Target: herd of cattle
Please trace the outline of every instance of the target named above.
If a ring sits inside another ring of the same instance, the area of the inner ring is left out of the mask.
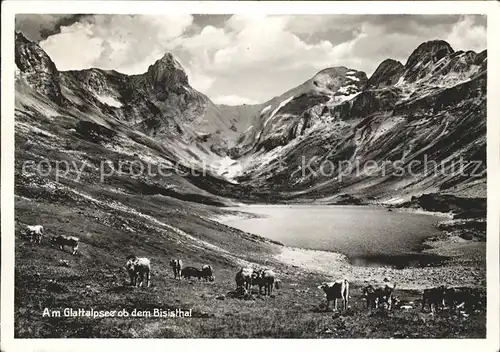
[[[61,235],[51,237],[50,241],[52,246],[57,245],[62,251],[66,245],[72,249],[72,254],[75,255],[78,249],[79,244],[79,240],[77,237]],[[25,230],[25,234],[29,239],[30,242],[40,244],[43,236],[44,236],[44,229],[42,225],[28,225]]]
[[[432,313],[448,306],[450,310],[462,308],[469,310],[482,309],[486,307],[486,293],[467,287],[450,287],[440,286],[434,288],[424,289],[422,298],[421,309],[422,313],[427,305]],[[236,292],[242,295],[251,294],[252,286],[258,286],[260,294],[271,295],[274,288],[280,288],[281,282],[272,269],[256,269],[248,267],[240,269],[235,276]],[[390,311],[394,305],[399,305],[400,301],[394,294],[396,286],[389,278],[385,278],[381,284],[371,284],[361,288],[362,297],[366,302],[366,309],[381,309]],[[144,257],[128,256],[125,266],[130,278],[130,285],[138,287],[150,286],[151,263],[149,259]],[[347,310],[349,302],[349,282],[346,278],[332,282],[325,282],[317,287],[326,293],[327,308],[333,300],[335,310],[337,310],[337,300],[341,300],[343,310]],[[215,278],[212,266],[204,264],[201,269],[191,266],[184,267],[181,259],[172,259],[169,264],[172,270],[175,279],[184,278],[188,279],[195,278],[213,282]],[[51,238],[51,246],[57,245],[62,251],[66,245],[71,248],[74,256],[78,249],[79,239],[72,236],[59,235]],[[31,242],[40,244],[45,232],[42,225],[31,226],[27,225],[25,233]]]
[[[243,268],[237,272],[235,278],[237,290],[244,294],[249,293],[252,286],[257,285],[259,288],[259,293],[266,295],[271,295],[274,287],[279,287],[281,281],[277,279],[275,273],[270,269],[266,269],[256,270],[252,268]],[[144,285],[150,287],[150,278],[151,266],[149,258],[129,256],[125,265],[130,277],[130,285],[140,287]],[[174,278],[179,280],[183,278],[188,279],[195,278],[211,282],[215,281],[214,271],[211,265],[203,265],[201,269],[191,266],[183,267],[183,262],[179,259],[172,259],[169,264],[172,270]]]

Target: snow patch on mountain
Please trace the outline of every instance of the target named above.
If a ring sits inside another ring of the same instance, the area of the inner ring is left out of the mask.
[[[230,182],[234,184],[239,183],[234,179],[241,175],[243,170],[240,162],[231,158],[227,156],[217,161],[214,165],[214,170],[219,176],[223,177]]]
[[[351,89],[356,89],[358,88],[354,85],[345,85],[347,86],[343,86],[336,92],[343,94],[348,94]]]
[[[360,94],[361,92],[362,91],[355,93],[354,93],[341,97],[340,98],[340,102],[348,101],[354,98]]]
[[[263,109],[262,109],[260,113],[263,114],[270,110],[272,106],[270,105],[267,106]]]
[[[291,101],[294,97],[295,96],[291,96],[291,97],[281,102],[277,108],[273,111],[269,117],[264,123],[264,126],[265,128],[268,123],[275,115],[279,110]]]
[[[119,108],[123,106],[123,104],[115,98],[111,96],[101,95],[95,94],[96,98],[102,103],[112,107]]]
[[[405,79],[403,75],[399,78],[399,79],[394,86],[397,87],[398,87],[404,84],[405,83]]]

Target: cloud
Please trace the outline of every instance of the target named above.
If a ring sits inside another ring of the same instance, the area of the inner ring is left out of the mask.
[[[199,71],[190,69],[189,66],[183,64],[181,60],[179,60],[181,65],[184,69],[187,75],[190,86],[201,92],[205,92],[209,90],[212,86],[215,80],[214,78],[210,77]]]
[[[442,39],[449,41],[454,49],[481,51],[486,48],[486,29],[485,16],[438,15],[204,15],[142,15],[91,15],[80,17],[75,23],[73,18],[44,18],[48,22],[43,24],[39,16],[31,23],[25,18],[17,24],[20,29],[51,28],[54,33],[39,43],[52,58],[59,69],[78,69],[92,67],[111,69],[130,74],[145,72],[150,65],[168,51],[176,57],[186,70],[191,85],[215,100],[229,104],[263,102],[288,90],[310,78],[325,67],[344,66],[365,71],[369,76],[384,59],[392,58],[400,61],[404,64],[413,50],[424,41]]]
[[[37,42],[54,34],[60,33],[61,27],[64,26],[69,26],[83,18],[86,15],[74,14],[16,14],[15,19],[16,28],[21,29],[26,37],[31,40]]]
[[[89,24],[80,23],[76,23],[69,27],[62,27],[60,33],[50,37],[40,43],[41,47],[46,51],[55,63],[59,70],[65,70],[87,68],[92,67],[94,62],[100,57],[103,49],[103,42],[101,38],[93,37]]]
[[[486,49],[486,40],[487,36],[486,27],[472,17],[464,17],[454,25],[451,32],[446,39],[455,50],[472,50],[479,52]]]
[[[217,104],[226,105],[241,105],[245,104],[250,105],[255,104],[259,104],[260,102],[250,99],[236,95],[228,95],[224,96],[218,96],[212,99],[213,102]]]
[[[68,26],[61,26],[60,33],[51,36],[40,42],[40,46],[48,53],[60,69],[77,69],[95,67],[106,69],[113,69],[125,73],[141,73],[146,71],[148,66],[168,50],[170,42],[181,35],[192,23],[192,15],[174,15],[97,15],[85,17],[82,21]]]

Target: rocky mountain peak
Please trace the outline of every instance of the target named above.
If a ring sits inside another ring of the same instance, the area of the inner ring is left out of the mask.
[[[22,32],[16,31],[15,34],[15,38],[16,44],[21,44],[19,43],[26,42],[24,43],[30,42],[24,35]]]
[[[347,90],[358,90],[363,88],[367,80],[366,74],[364,72],[348,68],[344,66],[337,66],[324,69],[317,73],[312,79],[312,83],[315,89],[325,91],[332,93],[348,94]]]
[[[417,62],[425,60],[431,60],[434,62],[438,61],[445,56],[454,52],[453,48],[446,41],[440,40],[434,40],[432,41],[424,42],[415,49],[408,59],[405,67],[408,68],[414,66]]]
[[[352,175],[341,182],[330,175],[301,174],[303,156],[318,158],[314,170],[326,161],[333,163],[346,160],[363,162],[369,160],[384,161],[417,158],[425,152],[439,161],[468,153],[472,161],[482,157],[485,146],[486,112],[486,51],[477,54],[471,51],[455,51],[445,41],[433,41],[422,44],[412,53],[406,64],[390,59],[383,61],[368,80],[364,72],[343,66],[329,67],[279,96],[249,109],[242,107],[219,109],[205,96],[189,86],[186,72],[169,52],[151,65],[144,74],[130,75],[98,69],[59,72],[44,50],[17,32],[16,37],[16,63],[19,69],[16,97],[20,102],[19,107],[51,111],[54,106],[47,98],[62,99],[58,111],[67,111],[66,115],[96,118],[104,124],[129,132],[138,131],[148,136],[147,145],[154,141],[169,158],[191,163],[201,160],[220,162],[219,156],[230,155],[229,163],[242,169],[236,173],[230,167],[219,175],[232,175],[243,187],[265,193],[273,187],[272,194],[282,194],[287,198],[290,191],[299,191],[316,198],[317,191],[329,194],[347,186],[364,194],[389,199],[430,187],[445,189],[464,181],[460,179],[421,178],[411,181],[411,187],[402,186],[407,180],[380,178],[367,186],[367,175]],[[470,141],[456,149],[451,147],[456,140]],[[36,92],[25,88],[24,82],[35,88]],[[286,165],[280,165],[279,160],[286,160]]]
[[[391,59],[386,59],[380,64],[370,78],[367,83],[367,88],[379,88],[392,85],[396,83],[399,79],[404,71],[404,67],[402,63],[398,61]]]
[[[25,78],[27,83],[41,93],[46,95],[52,100],[59,103],[62,101],[62,96],[59,81],[59,73],[54,63],[44,50],[37,44],[28,40],[21,32],[16,32],[15,37],[15,61],[17,66],[20,71],[23,78]]]
[[[16,32],[15,39],[16,43],[15,48],[15,59],[17,67],[23,72],[35,72],[33,71],[44,72],[54,74],[58,73],[56,66],[50,58],[39,45],[29,40],[20,32]]]
[[[440,40],[434,40],[432,41],[424,42],[416,48],[410,56],[405,66],[406,73],[404,78],[409,82],[414,82],[429,73],[428,69],[430,65],[437,62],[446,56],[454,53],[453,49],[446,41]]]
[[[188,85],[188,79],[187,75],[179,62],[175,59],[171,53],[165,53],[162,58],[158,59],[153,65],[149,66],[148,70],[146,74],[150,83],[152,88],[157,89],[164,89],[167,87],[176,87],[184,85]]]

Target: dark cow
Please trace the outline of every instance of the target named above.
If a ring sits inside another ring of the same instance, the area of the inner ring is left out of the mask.
[[[67,246],[72,248],[72,255],[75,255],[78,249],[79,241],[80,240],[76,237],[71,236],[59,235],[60,236],[52,237],[51,242],[51,246],[57,245],[61,250],[64,250],[64,247]]]
[[[334,309],[337,310],[337,298],[342,300],[343,309],[347,310],[348,305],[349,291],[349,283],[347,279],[340,279],[342,280],[337,280],[333,282],[326,282],[317,287],[325,292],[327,301],[327,307],[329,307],[332,300],[334,301]]]
[[[387,306],[387,310],[391,310],[393,302],[393,293],[397,284],[389,283],[389,279],[384,279],[384,283],[365,286],[362,290],[362,294],[366,301],[366,305],[367,309],[378,309],[382,305]]]
[[[254,271],[252,268],[241,268],[237,273],[235,277],[235,278],[237,289],[240,287],[244,287],[247,292],[250,292],[252,284],[252,278],[255,276]]]
[[[150,285],[150,273],[151,269],[150,260],[147,258],[139,258],[135,256],[127,256],[127,261],[125,266],[129,274],[130,278],[130,285],[142,287],[144,281],[147,280],[147,287],[151,286]]]
[[[376,289],[378,291],[379,297],[379,303],[386,304],[388,310],[391,310],[393,303],[393,295],[396,287],[396,283],[392,283],[389,278],[384,278],[384,284],[378,286]]]
[[[372,285],[368,285],[362,289],[362,296],[366,301],[366,308],[369,309],[374,309],[378,308],[378,296],[374,286]]]
[[[445,297],[447,289],[443,285],[435,288],[424,289],[423,293],[422,300],[421,312],[423,312],[426,304],[428,304],[431,312],[444,308],[445,304]]]
[[[449,306],[452,311],[460,308],[464,308],[465,310],[472,311],[479,308],[484,308],[486,304],[486,297],[485,293],[473,289],[469,287],[454,287],[445,289],[444,298],[445,303]]]
[[[212,265],[203,265],[202,268],[201,273],[201,277],[206,281],[214,282],[215,278],[213,274],[213,268],[210,266]]]
[[[181,279],[181,272],[183,264],[181,259],[172,259],[169,264],[172,269],[174,275],[174,279]]]
[[[189,266],[187,266],[181,270],[181,276],[184,278],[190,279],[193,278],[191,277],[200,279],[202,276],[202,271],[197,268]]]

